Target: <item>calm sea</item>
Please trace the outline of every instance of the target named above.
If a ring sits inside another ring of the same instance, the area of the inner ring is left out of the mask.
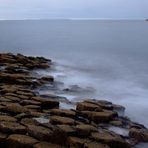
[[[44,56],[52,59],[56,64],[57,73],[55,75],[57,79],[63,81],[66,87],[77,84],[84,89],[94,89],[93,93],[88,94],[89,97],[99,99],[106,99],[122,105],[126,106],[126,115],[130,116],[134,121],[138,121],[148,126],[148,53],[148,22],[142,21],[109,21],[87,20],[33,20],[35,21],[27,20],[22,21],[0,21],[0,52],[5,52],[22,53],[28,55],[35,55]],[[79,94],[83,100],[84,94]],[[70,95],[66,97],[73,98]]]

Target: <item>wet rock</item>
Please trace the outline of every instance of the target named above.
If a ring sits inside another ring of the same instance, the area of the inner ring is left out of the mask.
[[[3,121],[1,122],[0,123],[0,131],[6,133],[10,133],[25,134],[26,132],[26,128],[18,123],[14,122],[9,122]]]
[[[34,145],[33,148],[65,148],[59,145],[54,144],[46,142],[41,142],[39,143]]]
[[[53,124],[60,124],[73,125],[75,124],[75,120],[71,118],[58,116],[51,116],[50,119],[50,123]]]
[[[123,139],[118,135],[112,132],[107,131],[103,130],[98,131],[100,132],[95,132],[91,134],[92,138],[97,141],[100,142],[102,142],[108,145],[112,148],[116,148],[120,147],[121,148],[130,148],[131,146]]]
[[[75,117],[76,115],[77,114],[73,111],[64,109],[52,109],[50,112],[51,115],[55,115],[69,117]]]
[[[33,145],[37,143],[38,141],[36,139],[29,136],[24,135],[14,134],[15,135],[10,135],[8,138],[7,147],[10,148],[33,148]]]
[[[80,102],[79,104],[78,102],[76,109],[79,111],[102,111],[101,107],[95,104],[84,102]]]
[[[99,130],[97,128],[91,125],[84,124],[82,125],[77,125],[76,128],[77,134],[80,136],[86,137],[90,135],[92,131],[93,132],[97,132]]]
[[[129,135],[130,137],[135,139],[140,142],[148,142],[148,130],[146,129],[145,129],[131,128],[129,132]]]
[[[50,129],[40,126],[33,125],[29,125],[27,129],[27,133],[28,132],[30,136],[34,137],[42,141],[49,141],[49,140],[51,137],[53,133]]]

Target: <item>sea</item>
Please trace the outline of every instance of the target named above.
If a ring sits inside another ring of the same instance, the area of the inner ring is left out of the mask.
[[[43,56],[52,59],[54,67],[50,74],[54,75],[57,82],[61,82],[64,84],[64,88],[73,88],[77,93],[61,94],[66,97],[71,101],[80,101],[87,98],[98,99],[104,99],[126,107],[125,115],[131,118],[133,121],[142,123],[148,128],[148,53],[148,22],[141,20],[72,20],[18,20],[0,21],[0,52],[6,52],[19,53],[32,56]]]

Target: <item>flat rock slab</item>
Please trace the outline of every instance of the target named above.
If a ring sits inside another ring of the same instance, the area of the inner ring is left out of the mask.
[[[10,135],[7,140],[8,140],[7,145],[8,148],[32,148],[34,147],[32,146],[38,142],[35,138],[28,136],[24,135],[14,134],[15,135]]]
[[[75,120],[71,118],[58,116],[51,116],[50,119],[50,123],[53,124],[61,124],[74,125],[75,124]]]

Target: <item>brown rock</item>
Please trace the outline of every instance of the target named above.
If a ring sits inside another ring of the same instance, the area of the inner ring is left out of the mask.
[[[91,111],[90,116],[89,118],[93,121],[97,123],[106,122],[110,121],[113,117],[114,115],[114,113],[112,112],[92,112]]]
[[[14,96],[10,96],[6,95],[5,98],[10,100],[14,102],[19,102],[20,100],[18,97]]]
[[[40,124],[35,120],[31,118],[24,118],[21,120],[21,124],[26,125],[24,126],[37,125]]]
[[[86,137],[90,135],[92,131],[93,132],[97,132],[98,130],[98,129],[91,125],[84,124],[82,125],[77,125],[76,128],[77,134],[80,136],[84,136],[82,137],[86,136]]]
[[[56,126],[62,130],[62,131],[68,135],[75,135],[76,133],[76,131],[74,127],[69,125],[58,125]]]
[[[39,143],[34,145],[33,148],[65,148],[59,145],[54,144],[46,142],[41,142]]]
[[[89,99],[91,100],[86,100],[85,102],[97,105],[101,107],[102,109],[113,110],[113,106],[112,103],[107,101],[108,102],[104,101],[99,100],[101,101],[98,100],[95,100]]]
[[[24,107],[31,110],[40,110],[42,108],[40,106],[36,105],[25,105]]]
[[[148,142],[148,130],[146,129],[145,129],[131,128],[129,132],[129,135],[130,137],[135,139],[139,141],[140,142]]]
[[[61,124],[74,125],[75,124],[75,120],[67,117],[53,116],[51,116],[50,119],[50,123],[53,124]]]
[[[53,133],[50,129],[40,126],[33,125],[29,125],[27,129],[27,131],[29,134],[29,135],[34,137],[40,140],[45,141],[49,141],[49,140],[51,137]]]
[[[103,130],[98,131],[100,132],[95,132],[91,134],[92,138],[97,141],[100,142],[102,142],[108,145],[112,148],[116,148],[120,147],[121,148],[130,148],[131,146],[123,139],[118,135],[112,132],[107,131]]]
[[[3,121],[1,122],[0,123],[0,130],[5,133],[13,133],[22,134],[26,133],[26,128],[18,123],[12,122],[7,122]]]
[[[8,103],[10,104],[6,104],[5,109],[5,111],[11,112],[13,114],[23,113],[27,111],[27,109],[26,109],[22,106],[17,103]]]
[[[43,109],[50,109],[54,108],[59,107],[59,102],[53,99],[49,99],[51,98],[47,99],[40,97],[33,97],[32,99],[36,101],[42,102],[41,103],[42,110]]]
[[[95,104],[90,103],[86,102],[80,102],[79,104],[78,102],[76,109],[79,111],[93,111],[97,110],[98,111],[102,111],[101,107]]]
[[[89,142],[88,143],[91,141],[88,139],[84,139],[76,137],[68,137],[68,141],[67,139],[68,146],[78,148],[83,148],[85,143]]]
[[[16,118],[6,115],[0,115],[0,122],[3,121],[12,122],[16,122],[18,120]]]
[[[65,109],[52,109],[50,113],[50,114],[55,115],[62,116],[71,117],[75,117],[76,113],[73,111]]]
[[[91,143],[87,143],[83,146],[86,148],[110,148],[108,145],[99,143],[97,142],[89,142]]]
[[[7,147],[10,148],[33,148],[33,145],[37,143],[38,141],[35,139],[29,136],[24,135],[14,134],[15,135],[11,135],[8,137],[8,141],[7,144],[8,142]]]

